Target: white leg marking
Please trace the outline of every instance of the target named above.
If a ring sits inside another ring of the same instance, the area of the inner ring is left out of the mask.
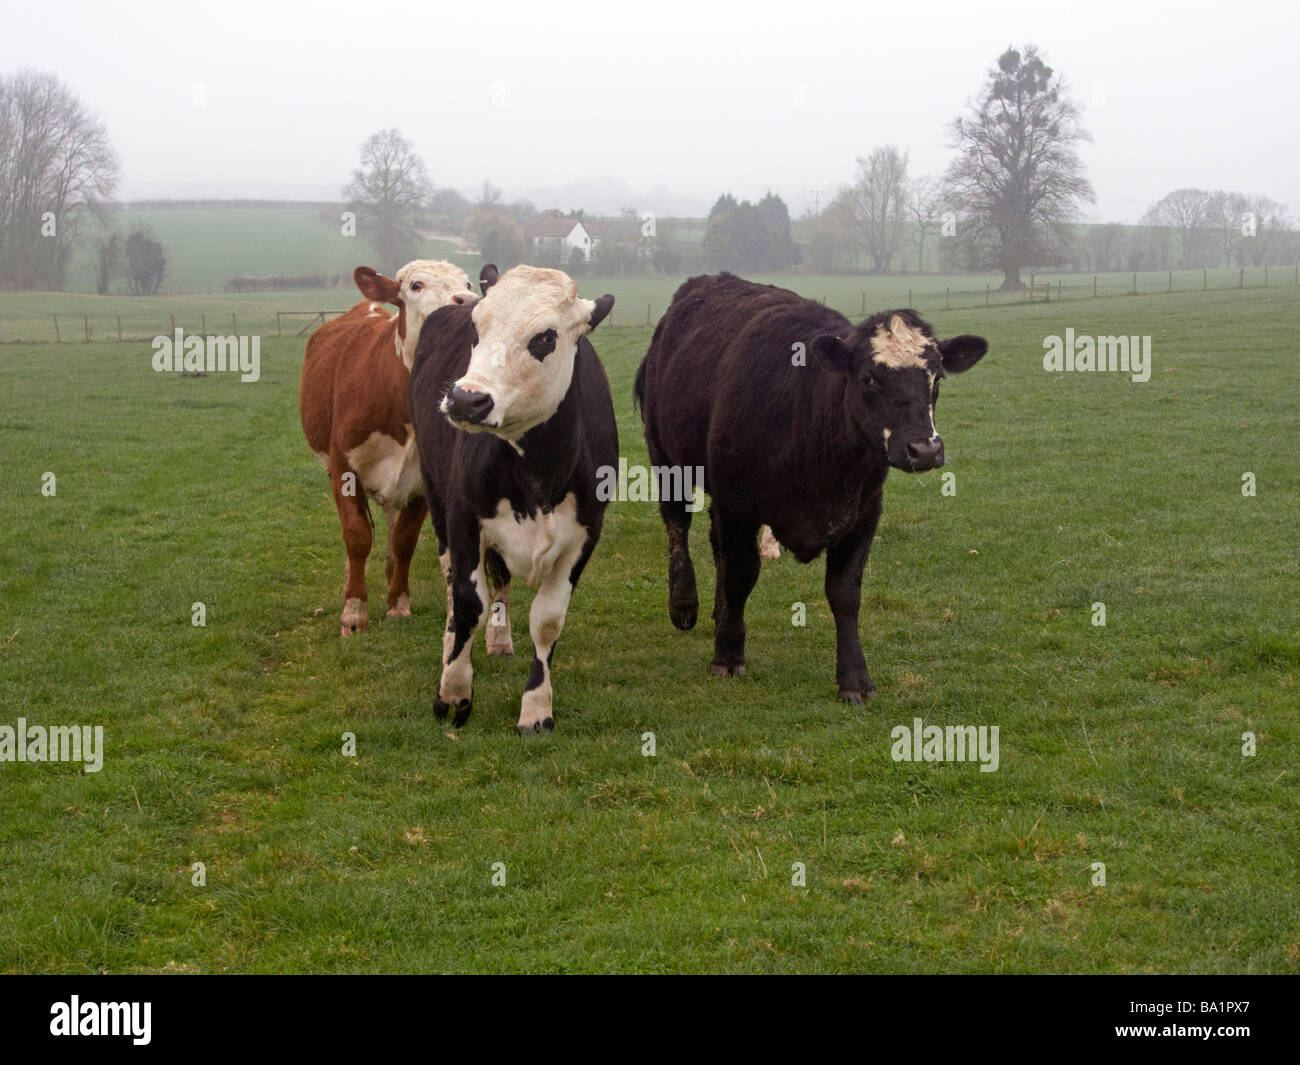
[[[514,654],[509,614],[510,585],[506,583],[505,587],[492,589],[485,639],[488,654],[508,657]]]
[[[458,703],[471,698],[473,681],[472,650],[478,630],[482,627],[486,619],[486,606],[488,599],[486,575],[481,553],[479,564],[473,576],[473,582],[479,605],[479,612],[473,628],[459,653],[454,659],[449,658],[454,648],[455,636],[454,630],[444,633],[443,670],[439,687],[439,695],[444,702],[451,704]]]
[[[780,546],[769,526],[763,525],[762,530],[760,549],[761,557],[766,560],[774,560],[780,558]]]
[[[530,635],[533,643],[535,660],[541,664],[542,680],[540,685],[525,691],[522,700],[518,728],[521,733],[540,731],[547,720],[553,721],[553,708],[550,655],[562,631],[572,591],[569,575],[581,551],[575,550],[550,572],[541,584],[532,604],[530,614]]]

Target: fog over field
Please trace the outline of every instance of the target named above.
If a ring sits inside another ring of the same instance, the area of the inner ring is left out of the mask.
[[[913,174],[940,174],[953,156],[947,129],[1004,48],[1034,41],[1071,88],[1093,142],[1080,153],[1098,195],[1082,220],[1135,222],[1148,205],[1176,187],[1230,188],[1300,204],[1300,153],[1293,130],[1294,14],[1270,3],[1162,2],[1157,3],[877,5],[665,2],[649,6],[503,2],[487,6],[307,3],[129,4],[119,9],[73,0],[58,7],[15,6],[6,11],[0,68],[52,71],[103,117],[124,165],[119,198],[337,198],[365,138],[377,128],[396,127],[412,140],[436,184],[471,192],[488,178],[513,198],[609,213],[628,203],[665,214],[703,215],[722,189],[748,199],[776,190],[797,216],[853,177],[855,158],[883,142],[907,148]]]

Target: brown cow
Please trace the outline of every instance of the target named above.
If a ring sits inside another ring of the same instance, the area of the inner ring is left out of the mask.
[[[407,384],[421,328],[430,312],[449,304],[470,305],[478,300],[463,269],[445,261],[416,260],[400,268],[394,281],[363,265],[354,271],[354,280],[366,300],[320,328],[308,341],[300,385],[300,415],[308,444],[328,470],[347,554],[341,632],[344,637],[367,628],[366,561],[372,546],[374,526],[367,498],[372,498],[384,509],[389,533],[386,572],[388,581],[387,616],[409,616],[409,566],[427,511],[414,436],[407,415]],[[497,653],[510,653],[508,624],[502,647],[498,638]],[[484,278],[495,278],[495,267],[484,267]]]

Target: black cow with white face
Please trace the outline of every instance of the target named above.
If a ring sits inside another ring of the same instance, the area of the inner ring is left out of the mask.
[[[716,568],[714,674],[731,677],[744,672],[744,607],[761,567],[757,537],[763,524],[803,563],[827,552],[825,591],[838,631],[836,676],[840,697],[856,705],[876,693],[863,654],[858,628],[862,573],[881,512],[882,490],[889,466],[908,471],[932,470],[944,463],[943,444],[933,421],[941,377],[970,369],[988,350],[984,338],[966,335],[940,340],[912,310],[883,311],[856,325],[837,312],[788,291],[724,275],[694,277],[681,286],[657,328],[634,385],[652,463],[662,466],[702,466],[710,502],[711,540]],[[669,540],[669,614],[676,627],[689,630],[696,621],[699,600],[687,541],[691,512],[681,500],[659,501]]]
[[[494,267],[484,271],[485,297],[472,307],[447,307],[431,315],[422,329],[407,396],[426,491],[448,587],[448,616],[435,714],[441,719],[454,707],[454,725],[464,725],[472,709],[471,649],[478,628],[505,620],[488,616],[491,590],[507,586],[512,575],[539,587],[531,606],[530,629],[534,653],[517,727],[522,736],[553,729],[551,662],[573,590],[600,536],[606,502],[597,498],[598,468],[618,465],[618,441],[612,395],[602,366],[587,336],[610,311],[614,298],[581,299],[575,283],[563,272],[518,265],[497,279]]]

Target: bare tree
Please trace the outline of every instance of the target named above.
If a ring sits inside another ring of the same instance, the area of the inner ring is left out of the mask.
[[[941,222],[945,204],[945,190],[940,180],[930,176],[923,176],[912,181],[905,197],[905,210],[912,223],[912,241],[917,253],[917,272],[923,272],[925,245],[930,233],[936,230]]]
[[[1289,244],[1292,231],[1291,222],[1286,213],[1286,206],[1266,196],[1253,195],[1246,198],[1246,207],[1254,233],[1243,234],[1240,242],[1241,254],[1252,266],[1279,265],[1285,262],[1292,263],[1296,261],[1294,255],[1284,260],[1283,256]]]
[[[1248,208],[1246,197],[1238,193],[1219,190],[1209,194],[1205,212],[1207,228],[1214,234],[1225,265],[1231,266],[1236,245],[1242,236]]]
[[[841,189],[832,204],[832,208],[846,228],[852,231],[872,261],[877,272],[888,273],[895,255],[899,252],[904,228],[908,157],[907,153],[890,144],[874,149],[868,157],[857,159],[858,173],[854,183]]]
[[[1095,196],[1074,146],[1091,138],[1080,124],[1078,106],[1068,97],[1063,82],[1030,45],[1021,52],[1010,48],[1000,56],[975,102],[969,105],[970,116],[956,118],[950,129],[959,155],[947,171],[947,184],[967,217],[964,243],[972,266],[1000,268],[1004,274],[1003,291],[1017,290],[1021,265],[1046,257],[1071,240],[1070,226],[1081,202],[1094,202]]]
[[[0,287],[62,289],[72,252],[86,222],[104,218],[119,175],[119,162],[109,142],[106,126],[79,101],[65,84],[53,75],[30,70],[0,79]]]
[[[1085,239],[1092,270],[1099,272],[1107,272],[1119,266],[1117,262],[1121,254],[1125,231],[1123,225],[1116,223],[1090,226]]]
[[[1180,260],[1183,269],[1189,269],[1201,264],[1201,251],[1206,233],[1207,213],[1211,195],[1203,190],[1189,187],[1175,190],[1159,200],[1147,214],[1158,225],[1166,226],[1178,237]]]
[[[380,268],[391,273],[414,256],[419,240],[418,225],[431,205],[433,190],[424,163],[397,129],[391,128],[375,133],[361,147],[361,166],[355,170],[343,193],[380,261]]]

